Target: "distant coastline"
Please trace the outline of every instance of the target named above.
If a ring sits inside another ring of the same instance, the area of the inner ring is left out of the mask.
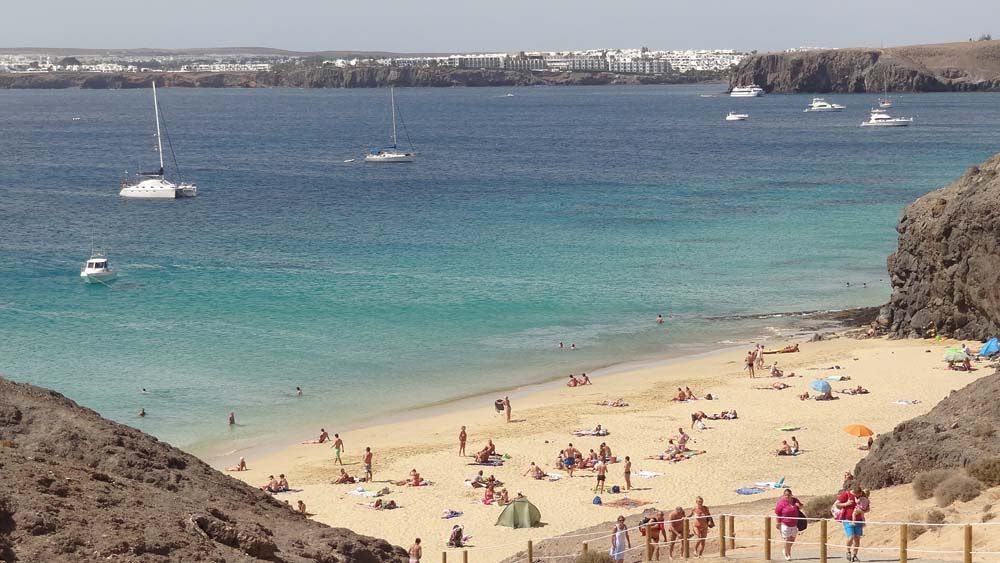
[[[77,72],[0,73],[0,89],[121,89],[146,88],[155,80],[160,87],[235,88],[287,87],[298,88],[372,88],[393,86],[406,87],[490,87],[517,86],[681,84],[723,82],[725,78],[722,72],[708,71],[656,75],[603,72],[488,70],[482,69],[408,68],[370,67],[346,68],[313,67],[284,71],[248,72],[177,72],[113,73]]]

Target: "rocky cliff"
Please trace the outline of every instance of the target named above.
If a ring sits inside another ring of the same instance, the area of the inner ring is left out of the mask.
[[[881,488],[911,482],[916,475],[929,470],[961,468],[981,458],[999,456],[1000,450],[1000,372],[980,379],[957,391],[953,392],[926,414],[898,424],[891,433],[881,435],[870,453],[855,467],[855,476],[864,487]]]
[[[949,186],[924,195],[906,208],[897,226],[899,248],[888,258],[888,269],[893,290],[884,320],[893,334],[900,337],[925,336],[930,326],[938,333],[966,339],[985,339],[1000,334],[1000,155],[996,155],[979,166],[970,168],[963,176]]]
[[[632,75],[603,72],[537,72],[477,69],[361,67],[345,68],[312,66],[267,72],[186,73],[64,73],[0,74],[0,89],[61,89],[68,88],[107,89],[146,88],[155,79],[158,86],[179,87],[240,87],[363,88],[395,86],[412,87],[489,86],[578,85],[619,85],[691,83],[722,80],[722,74],[715,72],[693,72],[664,75]]]
[[[887,88],[890,92],[1000,91],[1000,41],[974,41],[976,42],[869,49],[814,50],[788,53],[773,53],[750,56],[730,74],[730,87],[757,84],[769,92],[788,93],[804,92],[823,93],[831,92],[850,93],[881,92]]]
[[[113,423],[53,392],[0,379],[0,537],[0,561],[40,562],[44,561],[217,562],[271,561],[291,563],[406,562],[406,551],[379,540],[311,521],[279,500],[215,470],[199,460],[130,427]]]

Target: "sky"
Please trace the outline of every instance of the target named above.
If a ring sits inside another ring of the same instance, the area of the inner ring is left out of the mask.
[[[488,1],[466,0],[178,0],[156,1],[124,0],[36,0],[0,0],[0,47],[175,48],[254,46],[306,51],[347,50],[410,52],[500,52],[646,46],[655,49],[725,49],[770,51],[802,46],[835,47],[868,47],[960,41],[989,32],[1000,37],[1000,0],[500,0]]]

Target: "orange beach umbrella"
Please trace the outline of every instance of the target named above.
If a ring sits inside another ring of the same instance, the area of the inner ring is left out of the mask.
[[[851,435],[859,437],[869,437],[874,435],[874,433],[871,429],[866,426],[858,424],[852,424],[854,425],[849,425],[843,428],[843,431]]]

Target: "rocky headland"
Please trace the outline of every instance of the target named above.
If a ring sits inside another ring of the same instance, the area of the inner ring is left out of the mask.
[[[431,67],[421,68],[364,67],[340,68],[329,66],[303,66],[267,72],[179,73],[85,73],[77,72],[0,74],[0,89],[113,89],[148,88],[154,79],[159,87],[244,88],[272,87],[325,88],[422,87],[483,86],[510,87],[519,86],[676,84],[720,81],[724,78],[719,72],[693,72],[657,75],[620,74],[605,72],[542,72]]]
[[[0,562],[29,561],[227,562],[268,561],[292,563],[406,562],[406,551],[380,540],[314,522],[274,497],[215,470],[198,459],[137,430],[107,420],[52,391],[0,379],[0,472],[4,484],[0,492]]]
[[[734,69],[730,76],[730,87],[756,84],[768,92],[783,93],[855,93],[880,92],[1000,91],[1000,42],[991,40],[946,44],[924,45],[886,48],[813,50],[783,53],[768,53],[750,56]]]
[[[894,335],[901,337],[929,336],[931,332],[967,339],[983,340],[1000,334],[1000,153],[978,166],[973,166],[961,177],[950,185],[922,196],[905,209],[898,224],[898,249],[888,258],[888,269],[893,290],[883,321]]]

